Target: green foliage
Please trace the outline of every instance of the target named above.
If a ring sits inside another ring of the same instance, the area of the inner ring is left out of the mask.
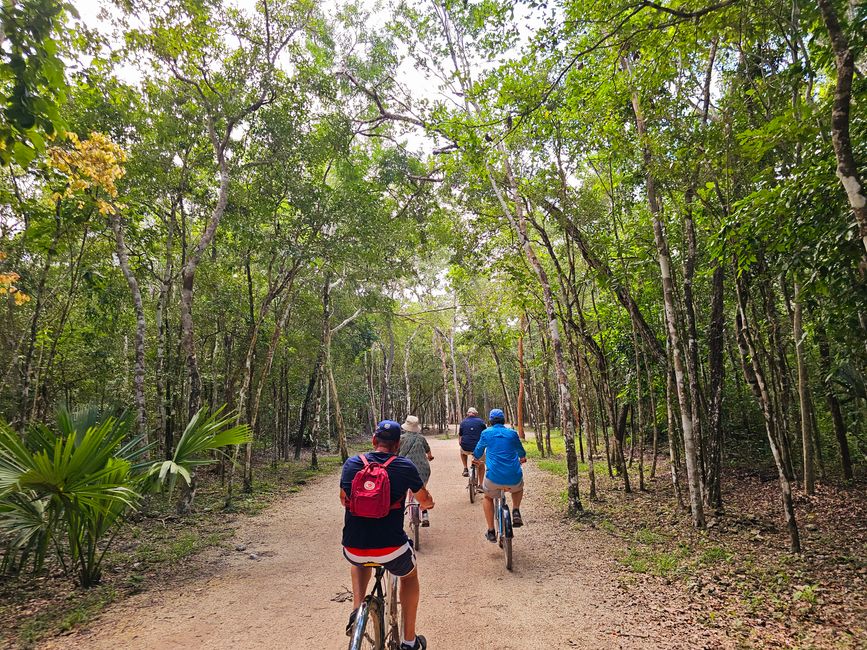
[[[221,409],[210,415],[204,409],[195,414],[177,445],[171,461],[134,463],[147,451],[138,439],[129,437],[130,418],[101,417],[95,410],[84,410],[73,414],[63,409],[58,412],[55,426],[33,425],[21,436],[7,425],[0,425],[0,540],[5,544],[3,570],[20,571],[29,562],[36,571],[42,567],[49,545],[53,545],[64,568],[84,588],[99,583],[103,559],[126,514],[137,507],[142,489],[157,475],[159,485],[168,484],[170,492],[178,474],[188,480],[193,468],[215,462],[209,451],[221,453],[226,446],[242,444],[250,440],[249,426],[234,424],[234,419]]]
[[[74,6],[60,0],[24,0],[16,2],[4,2],[0,8],[0,27],[4,36],[0,46],[0,98],[2,102],[2,117],[0,121],[0,162],[5,165],[14,160],[21,167],[26,169],[45,148],[45,136],[52,136],[63,131],[65,123],[60,113],[66,94],[65,66],[62,57],[62,33],[67,14],[76,15]]]

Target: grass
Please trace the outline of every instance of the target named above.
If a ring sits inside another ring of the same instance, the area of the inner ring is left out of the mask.
[[[38,613],[28,618],[20,627],[18,633],[18,647],[24,649],[34,648],[41,639],[69,631],[88,622],[104,609],[108,605],[118,599],[118,591],[110,585],[98,587],[82,594],[76,593],[65,599],[52,603]]]

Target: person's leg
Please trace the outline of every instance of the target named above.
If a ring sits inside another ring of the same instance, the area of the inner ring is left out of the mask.
[[[482,463],[477,466],[478,482],[479,486],[482,486],[485,474],[485,465],[486,464]]]
[[[512,505],[513,509],[519,509],[522,500],[523,494],[523,489],[519,492],[512,492]]]
[[[464,451],[460,451],[460,456],[463,468],[467,470],[467,456],[462,452]]]
[[[361,605],[366,595],[368,586],[372,573],[372,567],[357,566],[353,565],[351,571],[351,578],[353,593],[353,608],[356,609]]]
[[[493,500],[490,496],[486,495],[483,501],[483,508],[488,530],[494,530],[494,504]]]
[[[420,592],[420,587],[417,568],[408,575],[400,578],[399,596],[403,621],[403,634],[404,640],[411,641],[415,639],[416,635],[416,621]]]

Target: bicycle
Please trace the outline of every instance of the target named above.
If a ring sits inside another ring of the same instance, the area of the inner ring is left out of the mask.
[[[513,530],[511,514],[503,489],[495,491],[494,502],[495,523],[498,536],[498,544],[504,551],[506,569],[511,571],[513,566],[512,559],[512,548]]]
[[[419,531],[421,524],[421,510],[420,505],[411,491],[409,491],[407,503],[405,507],[409,515],[409,523],[413,538],[414,546],[416,551],[420,550]]]
[[[381,564],[365,562],[364,567],[375,567],[375,581],[370,593],[366,596],[358,611],[350,639],[349,650],[399,650],[400,642],[400,624],[398,610],[398,578],[387,572]]]
[[[475,463],[471,463],[469,473],[468,486],[470,503],[474,503],[476,493],[481,491],[480,490],[477,479],[477,471]]]

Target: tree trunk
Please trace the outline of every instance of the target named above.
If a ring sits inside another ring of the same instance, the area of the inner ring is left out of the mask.
[[[135,344],[134,398],[137,413],[136,424],[136,432],[141,438],[141,446],[146,445],[147,425],[144,389],[145,373],[145,342],[146,326],[145,315],[140,287],[137,279],[131,270],[122,228],[120,215],[116,211],[111,214],[110,219],[115,238],[116,252],[121,269],[132,294],[136,319]]]
[[[685,379],[684,366],[681,354],[681,344],[676,315],[674,284],[671,269],[671,261],[669,250],[660,215],[661,209],[656,193],[655,179],[651,170],[652,157],[647,138],[646,126],[637,93],[632,92],[632,102],[638,134],[641,139],[646,178],[648,201],[652,218],[663,288],[664,309],[673,366],[684,440],[684,450],[690,506],[694,527],[703,529],[705,524],[701,483],[691,410]]]
[[[861,264],[867,268],[867,196],[858,172],[858,165],[855,160],[850,139],[850,108],[852,92],[852,83],[855,70],[855,54],[850,48],[846,37],[839,22],[832,0],[816,0],[833,47],[837,72],[831,124],[832,130],[831,136],[837,162],[837,175],[840,180],[857,221],[865,250]]]
[[[710,403],[708,429],[708,472],[706,497],[708,506],[718,511],[722,510],[721,478],[723,439],[722,414],[725,363],[724,365],[725,327],[724,304],[724,270],[721,264],[717,263],[714,269],[712,280],[711,317],[708,340],[709,350],[708,364],[710,371],[709,387],[710,393]]]
[[[736,286],[738,305],[737,325],[739,349],[745,378],[752,388],[763,413],[766,431],[771,451],[777,466],[784,514],[790,538],[790,550],[794,553],[800,553],[801,549],[799,532],[796,521],[790,482],[784,464],[778,441],[777,420],[774,413],[764,374],[759,361],[748,323],[746,306],[747,298],[743,279],[737,279]]]
[[[519,387],[516,410],[517,410],[517,429],[519,436],[523,441],[526,438],[524,430],[524,410],[525,390],[524,373],[525,375],[524,362],[524,333],[526,318],[522,313],[520,320],[520,332],[518,340],[518,357],[519,379]]]
[[[804,335],[802,323],[801,288],[800,284],[796,281],[793,309],[793,335],[795,342],[795,346],[798,374],[798,391],[801,416],[801,432],[803,457],[804,487],[807,495],[815,495],[815,476],[812,431],[812,419],[810,410],[809,385],[804,348]]]
[[[848,442],[846,427],[839,400],[834,391],[831,379],[832,368],[830,350],[826,333],[823,327],[817,331],[819,353],[826,401],[831,415],[836,438],[840,451],[842,468],[846,481],[851,483],[854,479],[853,469]]]

